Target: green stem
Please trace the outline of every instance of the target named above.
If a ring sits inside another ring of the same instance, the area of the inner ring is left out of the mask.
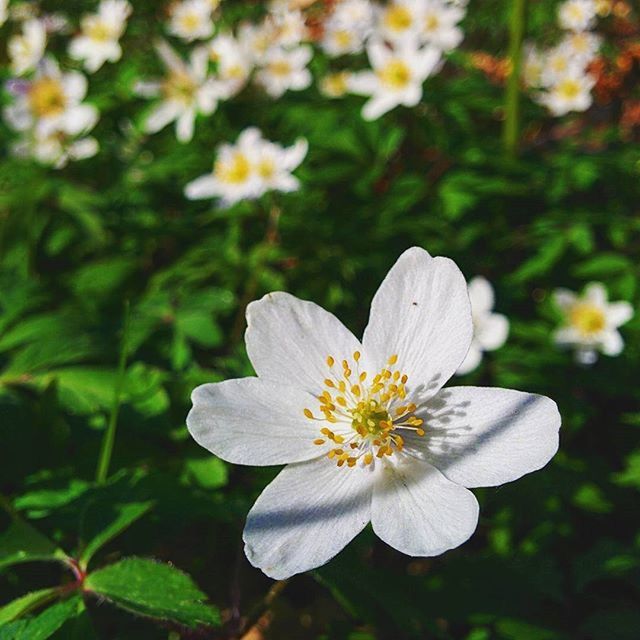
[[[120,407],[127,359],[127,344],[129,328],[129,302],[126,300],[124,308],[124,321],[119,359],[114,392],[113,403],[108,425],[103,438],[96,473],[96,481],[100,484],[104,484],[107,479],[111,459],[114,446],[118,415]]]
[[[509,156],[513,157],[517,155],[519,143],[520,117],[519,101],[522,54],[522,46],[525,28],[525,20],[526,0],[512,0],[512,6],[509,27],[509,49],[508,56],[510,71],[507,80],[505,95],[505,115],[503,133],[503,141],[505,150]]]

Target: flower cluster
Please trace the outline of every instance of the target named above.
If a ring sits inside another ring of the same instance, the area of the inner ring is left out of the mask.
[[[464,38],[459,23],[466,13],[461,3],[450,0],[395,0],[385,5],[374,5],[365,0],[347,0],[338,4],[325,23],[321,46],[330,57],[359,53],[366,49],[370,70],[354,72],[344,71],[331,74],[322,79],[320,87],[324,94],[330,97],[338,97],[347,93],[354,93],[370,97],[361,113],[366,120],[373,120],[399,105],[414,107],[422,97],[422,86],[425,80],[440,69],[443,55],[457,47]]]
[[[604,10],[596,0],[565,0],[558,9],[558,21],[560,28],[564,30],[564,36],[556,46],[546,50],[540,50],[529,44],[523,68],[523,78],[526,85],[536,91],[536,99],[555,116],[561,116],[573,111],[585,111],[592,105],[591,92],[597,79],[589,72],[589,66],[595,58],[601,43],[601,38],[593,31],[599,11]]]
[[[258,129],[251,127],[241,133],[235,145],[224,144],[219,147],[216,159],[211,173],[201,176],[185,186],[185,196],[190,199],[199,199],[218,198],[223,206],[228,206],[241,200],[258,198],[268,191],[290,192],[299,189],[299,181],[290,173],[300,165],[307,152],[307,142],[300,138],[293,146],[286,148],[264,139]]]

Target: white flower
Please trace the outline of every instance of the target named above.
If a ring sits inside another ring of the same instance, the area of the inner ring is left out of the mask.
[[[470,348],[463,362],[455,373],[460,375],[468,373],[477,368],[482,359],[483,352],[496,350],[506,342],[509,330],[509,321],[505,315],[493,313],[494,303],[494,291],[489,281],[482,277],[476,277],[469,282],[468,291],[471,304],[474,332]]]
[[[578,112],[587,110],[592,104],[591,90],[595,84],[595,78],[589,74],[579,75],[569,74],[557,81],[557,83],[541,94],[538,99],[540,103],[547,107],[554,116],[561,116],[572,111]]]
[[[274,46],[275,39],[275,35],[272,22],[266,20],[258,24],[254,24],[250,22],[242,22],[238,29],[238,39],[242,48],[249,53],[253,59],[254,63],[260,63],[270,48]]]
[[[363,95],[370,95],[371,99],[363,106],[362,115],[367,120],[374,120],[399,105],[411,107],[416,105],[422,97],[422,85],[425,79],[436,70],[440,61],[440,51],[432,47],[418,48],[409,41],[398,42],[393,50],[380,41],[372,39],[367,46],[367,52],[373,71],[366,71],[354,74],[351,80],[351,91]]]
[[[245,85],[253,68],[252,57],[239,40],[235,39],[231,33],[220,33],[209,44],[209,57],[216,65],[216,77],[223,97],[227,99],[237,94]]]
[[[235,145],[224,144],[219,147],[213,171],[200,177],[185,186],[185,196],[190,199],[220,198],[222,206],[229,206],[241,200],[258,198],[267,191],[272,190],[287,192],[299,189],[299,182],[291,173],[303,160],[307,152],[307,142],[300,138],[292,147],[286,148],[264,139],[258,128],[252,127],[242,132]]]
[[[457,25],[465,15],[464,9],[449,5],[442,0],[426,0],[420,18],[422,24],[420,32],[420,36],[422,41],[444,51],[450,51],[458,46],[463,38],[463,32]]]
[[[560,419],[555,403],[546,397],[504,389],[469,387],[442,388],[464,358],[472,338],[471,315],[465,280],[455,264],[446,258],[433,258],[421,248],[406,251],[388,274],[373,299],[369,321],[361,343],[337,318],[318,306],[282,292],[271,293],[247,308],[246,350],[258,376],[199,386],[192,395],[193,407],[186,421],[196,442],[230,463],[253,465],[287,465],[259,497],[248,515],[243,537],[248,560],[273,578],[284,578],[325,564],[353,539],[370,521],[377,536],[403,553],[413,556],[435,556],[461,544],[473,534],[478,521],[478,503],[468,487],[496,486],[545,466],[557,450]]]
[[[585,71],[585,63],[584,59],[577,57],[569,45],[565,42],[560,44],[545,52],[543,60],[543,66],[540,76],[540,86],[551,87],[561,80],[568,76],[577,76],[584,75]]]
[[[16,75],[22,75],[34,69],[43,57],[46,44],[46,29],[44,23],[40,20],[34,18],[23,23],[21,35],[15,35],[10,38],[8,42],[8,52],[11,64],[11,71]]]
[[[188,64],[183,61],[167,43],[162,41],[156,47],[159,55],[167,71],[167,75],[163,80],[139,82],[135,88],[138,94],[147,97],[161,96],[161,101],[146,118],[145,129],[148,133],[155,133],[174,121],[176,122],[176,137],[181,143],[192,140],[197,113],[208,115],[215,111],[221,90],[214,80],[207,76],[208,58],[208,51],[203,47],[193,50]]]
[[[168,29],[170,33],[188,42],[191,42],[198,39],[205,39],[209,37],[213,34],[213,24],[212,13],[215,7],[209,0],[183,0],[173,6]]]
[[[8,17],[8,1],[10,0],[0,0],[0,27],[5,23]]]
[[[93,156],[99,151],[98,141],[92,137],[84,137],[77,139],[59,131],[53,132],[45,136],[39,136],[33,131],[28,133],[12,146],[12,152],[15,156],[24,158],[31,157],[43,164],[52,166],[57,169],[63,168],[70,161],[82,160]]]
[[[554,300],[564,317],[562,324],[554,333],[554,340],[558,345],[574,347],[578,361],[584,364],[592,364],[597,358],[597,350],[608,356],[617,356],[622,352],[624,344],[618,328],[633,317],[633,309],[631,304],[625,301],[609,303],[606,288],[600,283],[591,283],[586,287],[583,295],[579,296],[567,289],[557,289],[554,293]]]
[[[302,41],[308,39],[308,31],[305,19],[301,11],[288,11],[283,13],[276,13],[268,17],[267,21],[271,22],[270,28],[273,30],[273,40],[272,44],[275,46],[292,47],[299,45]]]
[[[593,60],[599,49],[602,39],[600,36],[589,32],[577,32],[568,34],[561,42],[560,47],[568,51],[571,58],[575,60],[577,64],[585,67]]]
[[[522,69],[522,78],[527,87],[538,87],[542,85],[542,76],[545,65],[545,59],[543,55],[534,45],[528,44],[525,48]]]
[[[328,55],[336,57],[341,55],[358,53],[363,50],[365,40],[371,32],[373,25],[373,11],[369,0],[346,0],[337,5],[332,13],[325,23],[321,45],[323,49]]]
[[[559,6],[558,13],[558,22],[561,28],[575,32],[587,30],[593,26],[597,12],[597,6],[595,0],[566,0]]]
[[[57,63],[51,58],[42,60],[32,81],[17,81],[8,85],[9,91],[14,95],[15,101],[4,109],[5,120],[14,130],[21,131],[34,130],[34,135],[40,138],[47,138],[57,131],[72,136],[79,135],[91,129],[99,119],[96,107],[82,103],[87,91],[87,79],[80,73],[75,71],[62,73]]]
[[[131,5],[125,0],[102,0],[96,13],[83,16],[81,23],[81,34],[73,38],[69,45],[69,54],[72,58],[84,61],[84,67],[90,73],[97,71],[106,61],[115,62],[121,58],[122,50],[119,41],[126,27],[126,21],[131,12]]]
[[[394,42],[417,38],[418,34],[424,26],[421,19],[423,14],[423,4],[422,0],[394,0],[387,5],[379,9],[376,31],[378,37]]]
[[[292,49],[286,49],[278,47],[269,49],[264,56],[261,62],[261,67],[256,74],[256,80],[272,98],[279,98],[288,90],[303,90],[311,84],[311,75],[306,66],[312,58],[312,49],[305,44]]]
[[[319,86],[320,93],[326,97],[333,98],[338,98],[343,96],[350,90],[353,73],[348,71],[341,71],[328,74],[324,76],[320,79]]]

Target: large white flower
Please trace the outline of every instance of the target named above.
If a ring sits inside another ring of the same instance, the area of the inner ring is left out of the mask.
[[[199,199],[220,198],[222,206],[228,206],[238,201],[258,198],[267,191],[274,190],[286,192],[294,191],[299,188],[299,181],[292,175],[292,171],[300,165],[307,152],[307,142],[300,138],[292,147],[286,148],[264,139],[260,131],[254,127],[250,127],[241,133],[235,145],[223,144],[219,148],[212,172],[199,177],[185,186],[185,196],[190,199]]]
[[[380,38],[394,42],[416,39],[419,33],[424,26],[422,21],[424,5],[424,0],[393,0],[388,5],[379,8],[376,29],[376,33]]]
[[[558,345],[574,347],[578,362],[591,365],[597,358],[597,351],[610,356],[617,356],[623,351],[624,343],[618,328],[633,318],[633,306],[625,301],[609,302],[606,288],[600,283],[591,283],[586,287],[583,295],[579,296],[566,289],[557,289],[554,293],[554,300],[564,317],[562,325],[554,332],[554,340]]]
[[[361,342],[331,314],[314,304],[278,291],[248,305],[247,352],[258,377],[232,380],[196,388],[187,424],[195,441],[228,462],[250,465],[288,465],[262,493],[249,513],[244,531],[245,551],[250,562],[273,578],[283,578],[327,563],[371,521],[375,534],[395,548],[411,556],[433,556],[460,545],[474,533],[478,518],[478,503],[468,487],[496,486],[543,467],[557,451],[560,419],[555,403],[546,397],[511,390],[470,387],[441,388],[463,361],[472,338],[472,320],[465,279],[452,260],[432,257],[419,247],[403,253],[373,298],[369,322]]]
[[[411,107],[416,105],[422,97],[422,85],[425,79],[435,71],[440,63],[441,55],[439,50],[432,47],[419,48],[410,40],[398,42],[392,49],[379,40],[371,40],[367,46],[367,52],[373,71],[365,71],[354,74],[350,81],[350,92],[372,96],[363,107],[362,114],[366,120],[374,120],[399,105]]]
[[[460,375],[468,373],[477,368],[482,359],[483,352],[495,350],[503,346],[506,341],[509,330],[509,322],[506,316],[493,312],[495,298],[493,288],[489,281],[482,277],[475,277],[469,282],[468,289],[471,306],[474,330],[473,340],[466,356],[456,373]]]
[[[595,0],[566,0],[558,7],[558,21],[561,28],[568,30],[577,32],[586,30],[592,27],[596,18],[597,12],[597,6]]]
[[[256,74],[256,80],[272,98],[277,98],[289,90],[303,90],[311,84],[312,77],[310,72],[306,67],[312,57],[312,49],[306,45],[301,45],[292,49],[287,49],[279,47],[270,48],[266,53],[261,61],[261,67]]]
[[[56,61],[51,57],[40,62],[33,80],[12,82],[9,86],[9,90],[14,96],[14,102],[6,107],[4,111],[5,120],[14,129],[18,131],[33,130],[37,138],[46,138],[57,132],[73,136],[81,134],[91,129],[98,121],[98,111],[94,106],[81,103],[87,92],[87,81],[84,75],[75,71],[62,73]]]
[[[209,0],[183,0],[173,6],[168,29],[170,33],[188,42],[200,39],[206,39],[212,35],[214,29],[212,15],[213,9],[215,8]]]
[[[69,54],[72,58],[84,61],[85,69],[90,73],[97,71],[106,61],[115,62],[121,58],[122,50],[119,41],[126,27],[126,21],[131,12],[131,5],[125,0],[102,0],[98,8],[98,12],[84,16],[81,22],[81,33],[72,39],[69,45]]]
[[[138,82],[136,88],[137,93],[145,97],[161,96],[161,100],[145,120],[145,130],[150,133],[155,133],[174,121],[176,122],[176,137],[181,142],[189,142],[193,136],[196,117],[198,113],[209,115],[215,111],[222,90],[213,79],[208,77],[208,69],[209,53],[203,46],[192,51],[188,64],[184,62],[166,42],[159,42],[156,47],[159,55],[167,71],[167,76],[162,80]]]
[[[10,60],[12,73],[16,75],[22,75],[34,69],[43,57],[46,44],[46,28],[43,21],[35,18],[27,20],[23,23],[21,35],[15,35],[10,38],[8,42],[8,52]]]

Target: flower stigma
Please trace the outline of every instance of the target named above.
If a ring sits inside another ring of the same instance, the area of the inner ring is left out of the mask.
[[[360,460],[362,466],[373,465],[376,458],[381,459],[403,450],[405,440],[399,432],[410,431],[421,437],[425,435],[423,420],[413,415],[417,407],[414,403],[405,403],[407,376],[394,367],[399,356],[393,355],[387,360],[387,366],[369,380],[368,372],[359,370],[360,351],[353,352],[353,363],[343,359],[341,368],[331,355],[325,359],[330,372],[324,383],[325,390],[317,397],[322,417],[316,417],[310,409],[304,408],[304,414],[308,419],[338,425],[332,429],[324,425],[320,430],[321,437],[315,439],[313,444],[329,447],[326,455],[339,466],[354,467]]]

